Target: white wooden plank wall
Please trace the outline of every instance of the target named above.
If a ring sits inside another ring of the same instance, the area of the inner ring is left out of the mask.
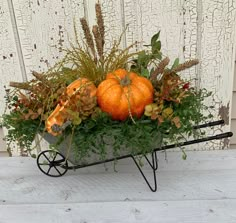
[[[3,114],[5,107],[5,98],[4,100],[5,93],[4,86],[7,86],[9,82],[14,80],[21,81],[25,80],[23,75],[24,69],[24,65],[20,63],[20,44],[17,38],[17,28],[14,23],[14,14],[9,11],[9,6],[7,0],[0,0],[0,89],[1,87],[0,96],[0,114]],[[2,138],[4,133],[3,129],[0,129],[0,156],[4,156],[7,155],[6,150],[6,145]]]
[[[123,48],[136,41],[141,41],[136,47],[141,48],[143,43],[147,43],[153,34],[160,30],[164,54],[169,56],[172,61],[178,56],[182,61],[192,58],[198,58],[201,62],[199,66],[183,73],[183,76],[193,79],[193,83],[198,87],[204,87],[213,92],[213,100],[208,100],[207,103],[215,106],[214,116],[217,120],[220,116],[228,122],[226,126],[210,132],[212,134],[230,129],[230,109],[232,98],[235,39],[235,16],[236,0],[230,0],[207,1],[199,0],[115,0],[100,0],[104,12],[106,31],[107,49],[113,40],[117,38],[128,23],[128,29],[122,41]],[[9,14],[7,0],[1,0],[1,9],[5,14],[1,15],[0,25],[9,33],[10,39],[1,31],[0,44],[4,45],[0,50],[1,59],[5,55],[1,69],[1,83],[8,83],[8,78],[20,81],[22,80],[21,70],[25,71],[28,79],[31,79],[31,70],[43,71],[53,64],[64,55],[60,48],[69,48],[69,42],[74,40],[73,23],[74,19],[80,32],[79,18],[85,16],[89,21],[91,27],[95,22],[94,4],[98,0],[39,0],[35,1],[27,0],[9,0],[13,7],[11,11],[15,17],[19,39],[13,38],[11,21],[7,13]],[[199,147],[199,149],[207,149],[226,148],[229,144],[228,140],[223,140],[217,143],[208,143],[204,146]],[[14,47],[18,40],[21,46],[23,65],[17,57],[17,51]],[[1,100],[1,108],[4,101]],[[10,50],[13,46],[14,50]]]
[[[232,100],[231,117],[231,131],[235,133],[232,138],[230,142],[231,149],[232,148],[236,148],[236,60],[235,63],[234,74],[233,89]]]
[[[23,80],[22,71],[23,67],[20,67],[19,59],[17,51],[17,48],[15,36],[18,34],[16,32],[15,34],[16,27],[13,26],[11,19],[11,15],[9,11],[8,2],[5,0],[0,0],[0,78],[0,85],[1,89],[0,94],[0,113],[2,114],[4,111],[4,106],[5,102],[4,97],[5,96],[4,85],[8,85],[9,81],[16,80],[21,81]]]
[[[49,67],[53,66],[62,56],[63,52],[61,48],[65,48],[69,47],[69,41],[74,42],[73,19],[78,25],[79,21],[79,18],[84,16],[83,7],[83,2],[80,0],[68,1],[70,0],[61,1],[53,0],[47,1],[37,0],[39,1],[19,0],[13,0],[19,35],[21,41],[27,76],[31,77],[31,70],[44,71]]]
[[[226,1],[222,0],[220,1],[202,1],[199,5],[199,11],[202,10],[201,18],[199,24],[199,31],[203,35],[199,35],[200,41],[198,48],[201,62],[199,69],[200,74],[199,79],[199,86],[211,90],[213,93],[213,100],[208,100],[208,104],[215,106],[215,116],[221,117],[226,121],[227,125],[222,128],[219,128],[212,132],[213,134],[225,130],[225,131],[230,129],[230,116],[231,116],[229,107],[231,106],[234,70],[235,46],[235,13],[236,1]],[[229,144],[228,138],[221,141],[217,146],[220,148],[226,148]],[[218,148],[213,144],[208,144],[211,149]]]

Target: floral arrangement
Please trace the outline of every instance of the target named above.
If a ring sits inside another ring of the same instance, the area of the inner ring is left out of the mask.
[[[192,136],[197,136],[202,133],[192,127],[197,124],[211,118],[211,115],[204,115],[203,111],[208,109],[203,103],[205,97],[211,94],[204,89],[198,90],[191,86],[190,80],[183,80],[179,73],[182,71],[198,64],[198,60],[191,60],[180,64],[177,58],[171,66],[170,59],[161,53],[160,31],[152,37],[149,45],[145,45],[145,49],[137,52],[130,52],[134,44],[124,49],[119,48],[122,36],[119,40],[115,41],[109,50],[105,51],[105,34],[104,23],[100,4],[95,5],[97,24],[90,29],[87,22],[83,17],[80,21],[84,35],[84,41],[80,40],[75,27],[76,44],[71,44],[71,49],[66,49],[64,58],[49,70],[43,73],[32,72],[34,79],[24,83],[10,82],[11,89],[6,89],[6,99],[8,112],[3,115],[3,125],[9,130],[6,139],[10,153],[12,142],[16,142],[22,150],[22,154],[26,153],[35,156],[32,152],[32,143],[38,133],[43,137],[49,134],[56,139],[56,143],[50,146],[55,150],[62,142],[69,137],[69,149],[79,161],[92,152],[98,154],[103,158],[107,157],[106,145],[112,145],[114,156],[118,156],[121,148],[133,154],[144,154],[161,145],[171,141],[178,142]]]

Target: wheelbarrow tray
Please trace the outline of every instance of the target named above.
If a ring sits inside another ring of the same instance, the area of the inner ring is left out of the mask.
[[[119,151],[114,151],[113,148],[112,142],[110,142],[114,139],[109,139],[109,135],[106,140],[106,141],[111,141],[106,143],[105,147],[105,154],[101,156],[99,153],[99,150],[93,149],[86,154],[82,159],[78,159],[76,154],[76,150],[78,150],[81,148],[77,148],[73,145],[70,145],[70,137],[72,136],[69,136],[58,145],[57,150],[59,152],[72,164],[78,166],[90,166],[95,164],[93,163],[103,163],[107,161],[108,162],[107,160],[111,161],[118,160],[124,157],[127,157],[139,155],[143,154],[140,152],[134,152],[132,148],[127,147],[123,146],[120,147]],[[158,134],[156,138],[153,140],[151,148],[147,150],[147,154],[153,152],[154,148],[160,148],[162,144],[162,138],[161,134]],[[57,143],[57,138],[47,133],[43,135],[43,137],[45,141],[52,145]]]
[[[118,155],[114,156],[111,146],[107,148],[109,152],[106,155],[104,159],[98,154],[92,152],[86,157],[82,160],[76,160],[72,152],[68,151],[69,141],[69,137],[61,143],[58,149],[58,152],[53,152],[49,150],[42,151],[38,156],[37,160],[37,164],[40,170],[46,175],[54,177],[58,177],[64,175],[68,170],[73,169],[77,169],[91,166],[104,163],[127,158],[132,158],[145,181],[149,187],[151,191],[155,192],[157,190],[156,173],[157,167],[158,169],[157,151],[161,151],[194,144],[214,140],[218,140],[230,137],[234,134],[231,132],[227,132],[219,134],[205,137],[186,141],[174,144],[162,146],[162,137],[156,139],[154,143],[158,146],[150,150],[151,159],[146,156],[147,154],[137,152],[136,154],[130,153],[129,149],[123,147]],[[149,180],[146,177],[140,166],[139,162],[137,162],[136,157],[142,155],[146,160],[153,172],[153,185],[151,185]],[[193,127],[196,129],[214,126],[224,124],[224,120],[218,120],[220,121],[211,122]],[[44,139],[50,144],[56,143],[56,138],[48,134],[44,134]],[[42,167],[46,165],[40,161],[41,156],[42,157],[46,158],[48,169],[44,170]],[[55,176],[49,172],[54,168],[56,172]],[[67,160],[71,162],[73,166],[69,166]],[[59,166],[63,171],[59,171]],[[54,153],[52,158],[51,153]]]

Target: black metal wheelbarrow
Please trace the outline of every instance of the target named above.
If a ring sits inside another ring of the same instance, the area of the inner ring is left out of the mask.
[[[63,153],[57,152],[51,150],[47,150],[43,151],[38,155],[37,160],[37,164],[39,168],[42,172],[48,176],[54,177],[58,177],[62,176],[69,170],[73,170],[105,163],[119,160],[127,158],[131,158],[134,162],[144,179],[151,191],[156,192],[157,188],[156,172],[158,168],[157,152],[175,148],[203,142],[214,140],[218,140],[230,137],[234,134],[231,132],[226,132],[212,136],[208,136],[203,138],[186,141],[175,144],[167,145],[157,148],[153,149],[151,153],[151,159],[146,156],[147,155],[139,154],[134,155],[130,154],[124,155],[103,160],[99,161],[82,164],[72,163],[72,165],[69,165],[68,160]],[[154,180],[152,185],[145,175],[139,163],[135,157],[143,155],[150,167],[152,171],[153,175],[153,180]],[[210,127],[224,124],[223,120],[216,121],[192,127],[195,129]]]

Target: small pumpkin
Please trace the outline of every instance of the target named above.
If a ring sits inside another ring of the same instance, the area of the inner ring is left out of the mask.
[[[86,78],[83,78],[76,80],[73,82],[68,86],[67,86],[65,95],[63,95],[63,98],[67,100],[61,100],[59,104],[57,105],[55,109],[50,115],[47,119],[45,124],[46,126],[46,130],[51,134],[55,136],[61,134],[60,127],[66,122],[67,118],[67,116],[66,107],[70,107],[73,108],[73,104],[71,104],[70,99],[71,97],[76,95],[76,97],[79,101],[80,94],[82,94],[88,89],[90,93],[90,97],[95,97],[97,88],[96,87],[91,81]]]
[[[102,111],[106,112],[110,114],[114,120],[123,120],[127,119],[131,115],[140,118],[144,111],[146,105],[153,102],[153,97],[154,89],[151,82],[146,78],[142,77],[137,74],[133,72],[129,72],[124,69],[119,69],[107,74],[106,79],[99,84],[97,91],[97,100],[98,104]]]

